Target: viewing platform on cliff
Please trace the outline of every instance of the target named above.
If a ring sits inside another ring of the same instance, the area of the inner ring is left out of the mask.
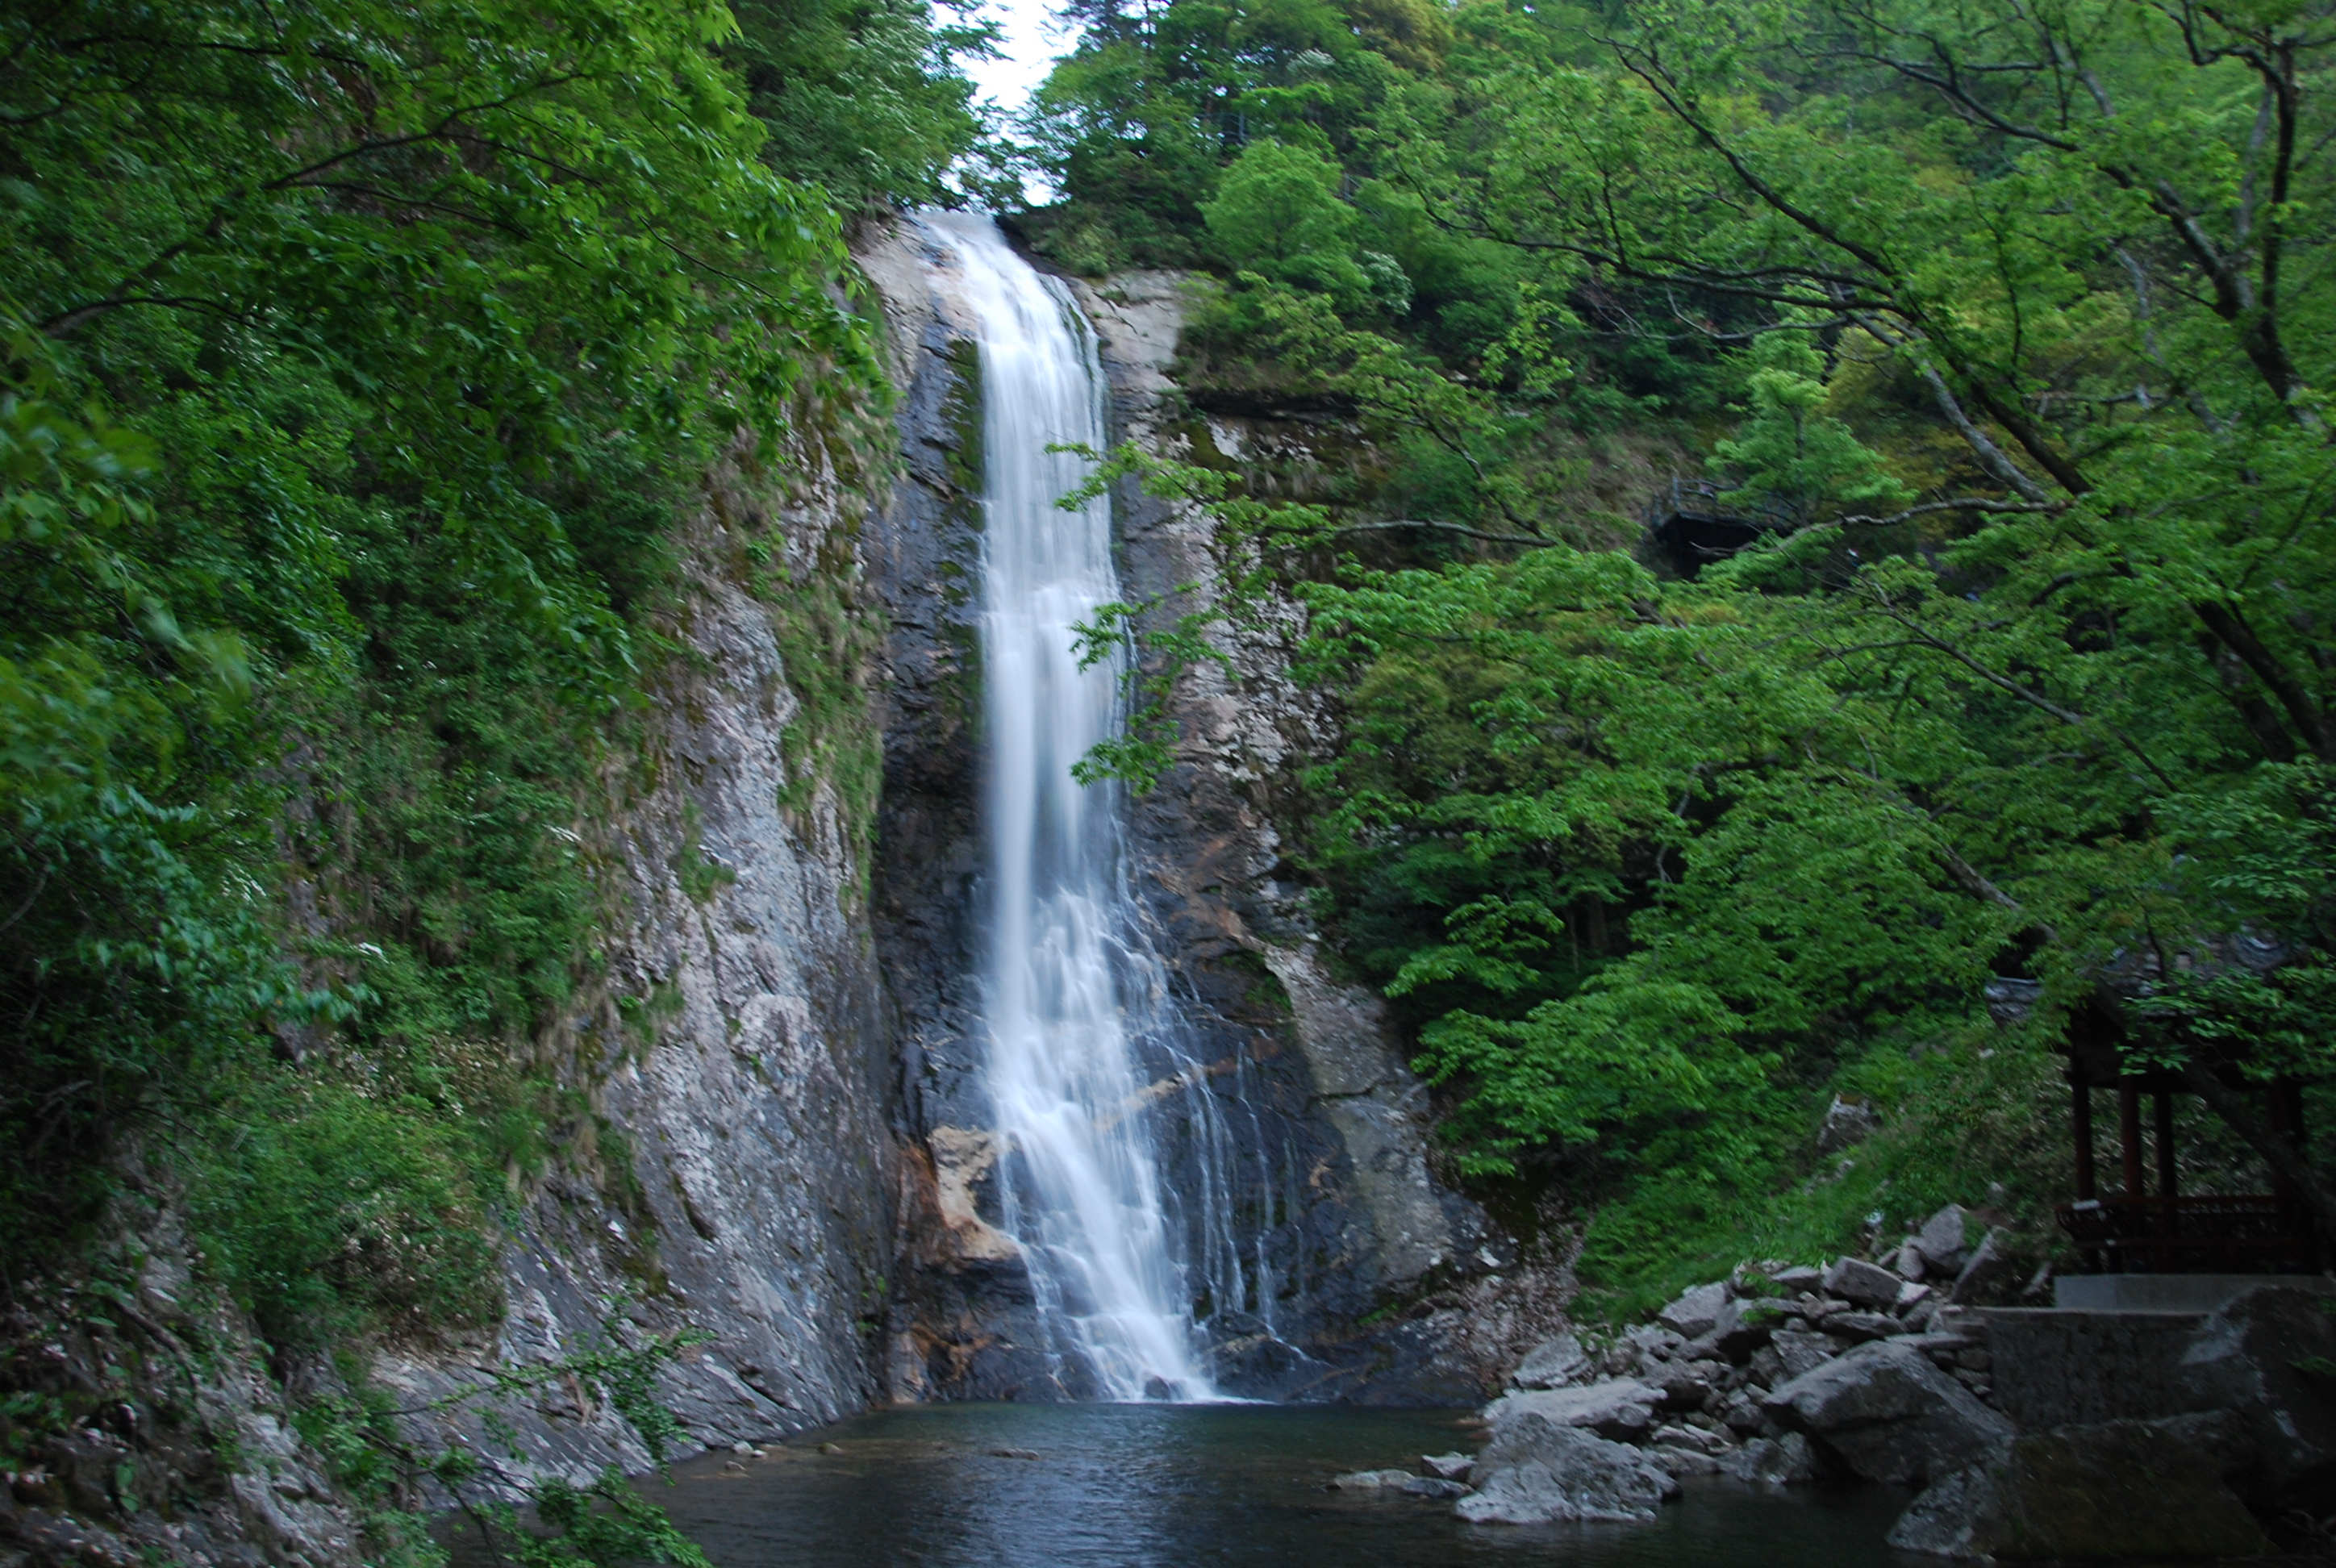
[[[1754,506],[1721,500],[1728,489],[1717,482],[1674,476],[1650,497],[1642,514],[1648,537],[1682,577],[1693,579],[1703,565],[1728,558],[1767,533],[1789,531],[1796,521],[1785,509],[1772,504]]]

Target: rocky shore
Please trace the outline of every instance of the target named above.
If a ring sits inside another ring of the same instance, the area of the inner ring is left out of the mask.
[[[1423,1456],[1416,1470],[1370,1470],[1336,1477],[1334,1487],[1450,1500],[1460,1518],[1489,1524],[1649,1520],[1688,1482],[1776,1487],[1862,1483],[1899,1486],[1913,1494],[1889,1540],[1899,1550],[1963,1559],[2215,1558],[2327,1547],[2336,1504],[2336,1306],[2327,1295],[2270,1277],[2209,1314],[2119,1314],[1996,1309],[1976,1303],[2018,1292],[1995,1235],[1966,1249],[1962,1211],[1942,1211],[1888,1267],[1846,1256],[1824,1266],[1745,1265],[1729,1279],[1689,1289],[1646,1322],[1599,1343],[1568,1333],[1534,1347],[1484,1415],[1488,1440],[1476,1455]],[[2097,1319],[2149,1316],[2138,1352],[2113,1353],[2117,1336]]]

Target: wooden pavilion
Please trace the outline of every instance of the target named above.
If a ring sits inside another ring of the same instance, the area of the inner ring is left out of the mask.
[[[2272,1193],[2249,1194],[2191,1194],[2180,1191],[2174,1096],[2193,1092],[2178,1074],[2163,1069],[2129,1073],[2120,1047],[2127,1031],[2106,1006],[2089,1005],[2072,1014],[2061,1045],[2071,1095],[2076,1196],[2057,1216],[2089,1271],[2099,1272],[2309,1273],[2321,1269],[2330,1251],[2314,1215],[2293,1183],[2273,1173]],[[2201,1062],[2223,1086],[2236,1095],[2259,1096],[2268,1127],[2298,1148],[2307,1147],[2302,1081],[2287,1076],[2263,1083],[2244,1073],[2244,1052]],[[2097,1098],[2111,1096],[2116,1135],[2107,1191],[2097,1145]]]

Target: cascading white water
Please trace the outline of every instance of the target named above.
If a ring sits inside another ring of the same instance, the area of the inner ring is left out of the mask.
[[[1208,1398],[1213,1390],[1196,1361],[1191,1298],[1163,1206],[1147,1105],[1132,1047],[1132,1019],[1156,1009],[1164,989],[1157,961],[1141,938],[1124,853],[1122,791],[1076,783],[1071,767],[1124,722],[1121,656],[1079,668],[1075,628],[1119,598],[1107,497],[1068,511],[1056,503],[1086,479],[1086,461],[1048,445],[1105,446],[1103,384],[1093,334],[1067,290],[1017,257],[987,217],[933,213],[923,221],[962,268],[965,295],[977,317],[985,423],[982,633],[988,759],[985,809],[989,848],[984,986],[989,1047],[987,1076],[1002,1146],[1004,1223],[1028,1257],[1040,1316],[1058,1357],[1077,1359],[1105,1398]]]

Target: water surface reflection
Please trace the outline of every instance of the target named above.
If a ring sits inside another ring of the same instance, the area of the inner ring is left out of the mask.
[[[1878,1568],[1900,1560],[1882,1542],[1905,1497],[1885,1489],[1773,1496],[1719,1483],[1697,1484],[1654,1524],[1471,1527],[1430,1502],[1354,1497],[1323,1489],[1338,1471],[1407,1463],[1419,1454],[1476,1445],[1465,1413],[1241,1407],[955,1405],[882,1410],[792,1441],[734,1475],[718,1455],[679,1467],[676,1486],[650,1488],[720,1568],[1146,1568],[1209,1564],[1315,1568],[1452,1568],[1455,1564],[1564,1563],[1584,1568]]]

